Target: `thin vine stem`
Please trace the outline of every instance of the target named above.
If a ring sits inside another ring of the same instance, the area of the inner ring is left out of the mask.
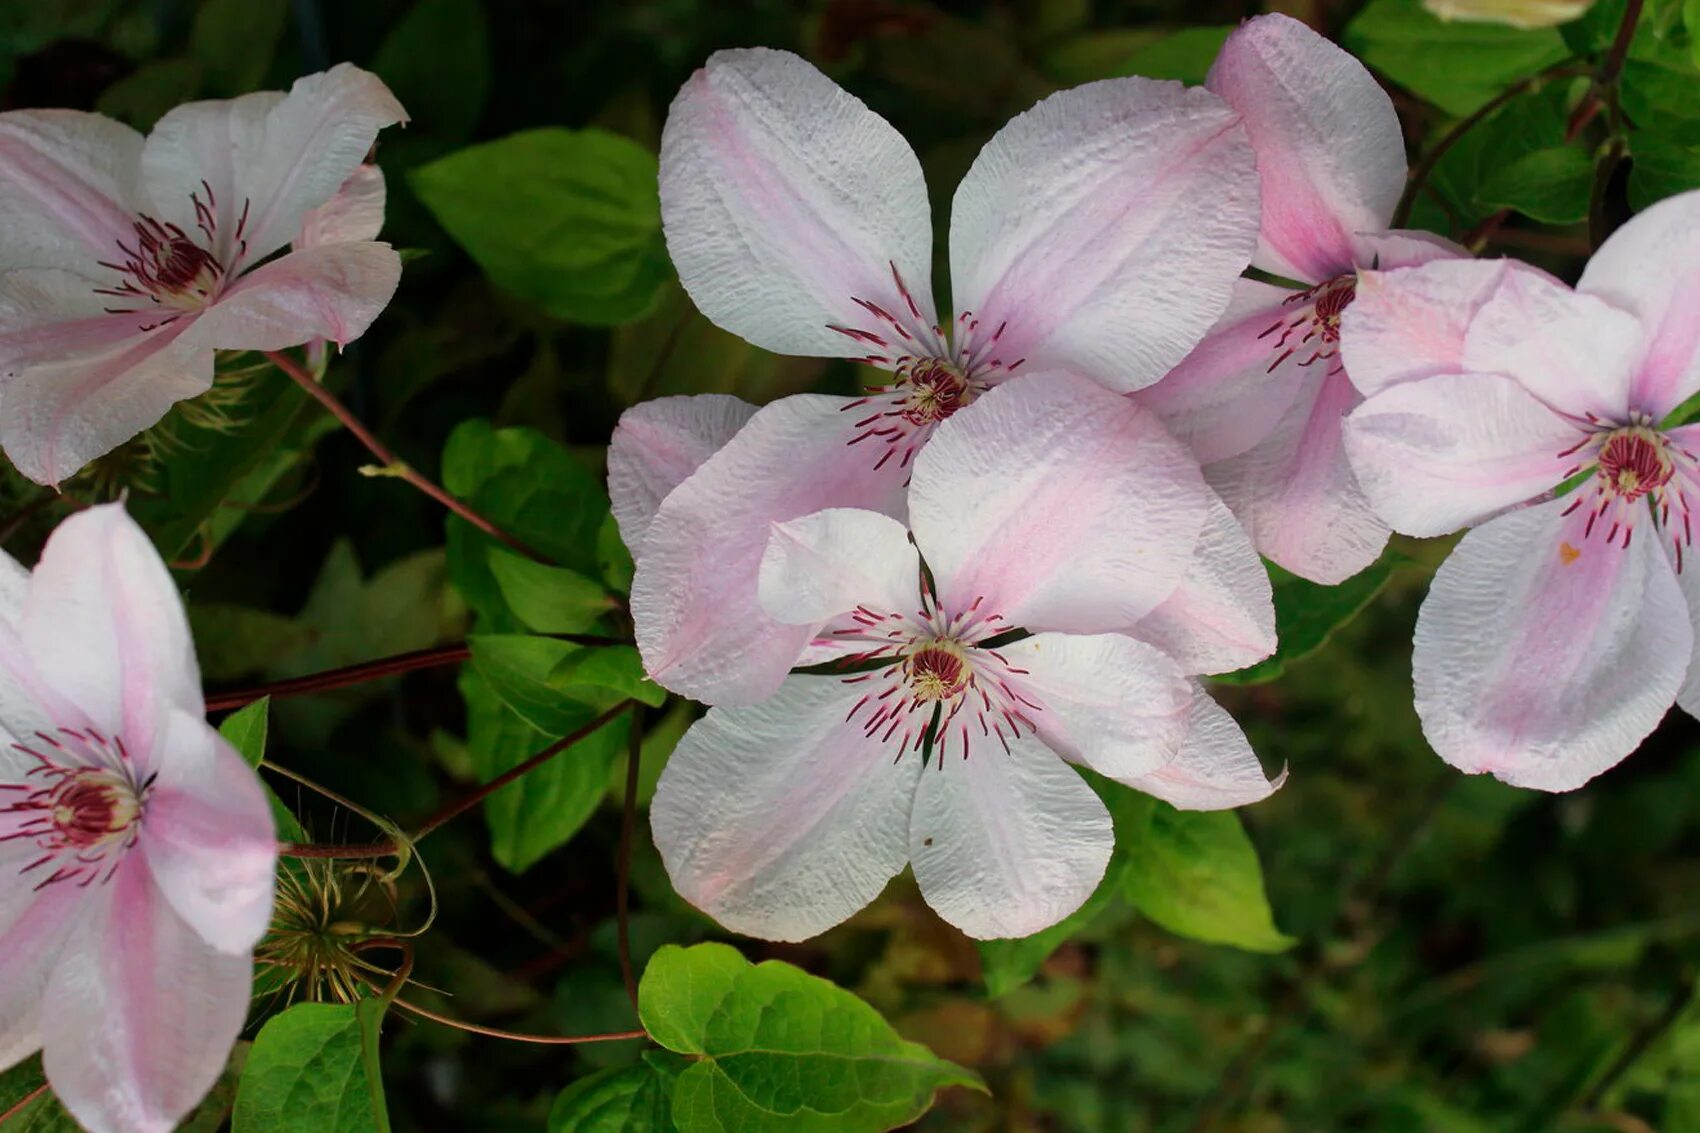
[[[14,1118],[20,1115],[49,1092],[50,1086],[45,1082],[40,1086],[30,1092],[0,1115],[0,1125],[4,1125]]]
[[[648,1038],[648,1032],[643,1029],[582,1036],[551,1036],[514,1032],[472,1024],[450,1018],[398,997],[391,1000],[395,1006],[424,1019],[468,1033],[510,1041],[539,1045],[582,1045],[601,1042],[623,1041]]]
[[[642,751],[641,704],[633,703],[621,827],[617,855],[617,889],[616,910],[618,955],[623,981],[634,1010],[639,1010],[639,997],[630,943],[629,918],[629,884]]]
[[[359,440],[380,462],[379,474],[400,478],[487,534],[534,561],[551,565],[551,560],[515,536],[505,531],[397,457],[337,398],[297,362],[282,352],[266,351],[266,357],[300,386]]]

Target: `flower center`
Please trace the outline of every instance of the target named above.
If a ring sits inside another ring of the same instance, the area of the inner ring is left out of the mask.
[[[0,842],[33,841],[42,853],[18,872],[46,874],[36,889],[71,879],[83,886],[110,879],[126,853],[139,838],[152,781],[138,783],[121,738],[107,739],[91,731],[63,728],[56,734],[38,733],[33,745],[15,744],[15,749],[36,762],[19,783],[0,783]]]
[[[1643,426],[1633,426],[1611,433],[1598,452],[1597,474],[1605,490],[1627,501],[1633,501],[1666,485],[1674,475],[1675,466],[1664,437],[1651,429]]]
[[[956,641],[945,639],[934,639],[910,654],[905,663],[910,694],[916,701],[924,703],[950,700],[960,695],[970,684],[971,670],[962,646]]]
[[[900,370],[897,385],[903,396],[902,416],[910,423],[916,425],[934,424],[949,417],[972,400],[969,382],[957,366],[943,359],[927,358],[916,362],[906,370]]]
[[[203,180],[201,192],[191,194],[199,237],[192,236],[175,224],[139,214],[133,223],[133,241],[116,244],[120,255],[116,261],[99,261],[99,265],[119,273],[119,280],[115,286],[95,289],[95,293],[123,300],[121,305],[105,308],[109,314],[160,313],[162,318],[139,329],[149,331],[207,306],[217,298],[231,270],[212,249],[220,248],[216,204],[210,186]],[[245,202],[229,246],[238,260],[247,249],[243,234],[249,210]]]
[[[1339,351],[1340,327],[1343,312],[1355,299],[1357,277],[1356,273],[1348,273],[1288,296],[1283,302],[1284,311],[1279,319],[1258,337],[1273,338],[1271,348],[1276,356],[1265,372],[1271,372],[1289,358],[1303,351],[1309,352],[1297,365],[1308,367],[1316,362],[1336,359]],[[1329,369],[1331,373],[1339,369],[1337,364]]]

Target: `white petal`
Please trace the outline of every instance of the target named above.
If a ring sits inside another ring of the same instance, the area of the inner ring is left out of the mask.
[[[0,952],[7,960],[0,968],[0,1067],[9,1067],[40,1049],[40,1007],[46,986],[68,936],[73,933],[87,894],[73,883],[54,884],[37,893],[20,871],[41,855],[39,847],[31,841],[0,844],[0,874],[6,881],[0,892]]]
[[[1008,679],[1035,708],[1029,713],[1042,740],[1060,754],[1113,778],[1127,781],[1155,770],[1174,759],[1185,736],[1192,689],[1177,663],[1155,647],[1119,634],[1081,635],[1041,633],[997,649],[1015,672]],[[985,743],[984,750],[992,759],[1003,756],[1001,749]],[[977,750],[969,761],[983,757]]]
[[[127,126],[100,115],[68,110],[24,110],[0,114],[0,267],[51,267],[92,269],[96,261],[119,259],[118,242],[134,240],[133,190],[143,144],[141,136]]]
[[[1255,245],[1258,209],[1255,162],[1235,113],[1210,92],[1139,77],[1091,83],[1052,95],[1008,123],[983,149],[954,196],[950,236],[953,289],[959,316],[979,320],[977,360],[993,358],[1033,370],[1066,369],[1125,392],[1151,385],[1187,355],[1221,315]]]
[[[324,204],[310,210],[303,216],[301,227],[293,242],[296,249],[326,244],[376,241],[384,220],[387,193],[384,176],[379,166],[369,163],[360,165],[331,199]]]
[[[915,877],[928,904],[943,918],[975,939],[1024,938],[1055,924],[1078,909],[1101,881],[1115,842],[1109,815],[1100,798],[1069,765],[1036,738],[1026,737],[1011,743],[1011,752],[980,746],[968,760],[939,759],[921,773],[910,820],[909,843]]]
[[[845,720],[862,687],[829,677],[789,677],[772,698],[753,707],[712,710],[686,733],[663,771],[651,810],[651,829],[675,888],[686,899],[732,930],[768,939],[796,941],[820,934],[871,902],[908,861],[909,812],[921,761],[912,754],[896,761],[893,752]]]
[[[650,523],[665,497],[737,433],[757,411],[757,407],[730,395],[710,394],[666,397],[643,402],[624,411],[615,429],[608,450],[608,478],[612,509],[627,548],[638,558]]]
[[[896,341],[933,326],[931,220],[922,170],[911,148],[890,125],[812,66],[789,52],[757,49],[717,52],[686,82],[671,107],[662,138],[660,165],[661,208],[668,247],[681,281],[700,310],[714,323],[764,348],[784,354],[860,357],[877,348],[829,328],[865,329]],[[904,333],[857,304],[859,298],[907,325]]]
[[[1270,781],[1237,722],[1195,682],[1187,738],[1175,760],[1129,784],[1182,810],[1217,810],[1247,805],[1268,797],[1285,783],[1286,771]]]
[[[920,600],[919,558],[903,525],[885,514],[859,509],[835,508],[783,523],[775,523],[761,564],[758,595],[764,609],[774,618],[789,625],[816,625],[863,605],[879,613],[910,613]]]
[[[393,297],[401,275],[400,257],[387,243],[358,242],[316,246],[284,255],[246,274],[185,332],[184,342],[233,350],[279,350],[321,338],[343,345],[360,337]]]
[[[1418,618],[1413,663],[1416,704],[1427,738],[1444,760],[1468,772],[1489,772],[1514,785],[1557,791],[1574,789],[1627,756],[1660,721],[1681,688],[1694,644],[1685,604],[1674,573],[1644,512],[1628,550],[1606,543],[1599,527],[1585,537],[1586,509],[1561,517],[1575,500],[1563,498],[1501,516],[1466,535],[1438,572]]]

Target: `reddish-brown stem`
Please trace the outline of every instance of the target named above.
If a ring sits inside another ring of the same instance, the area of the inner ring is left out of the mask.
[[[3,1113],[0,1113],[0,1125],[4,1125],[14,1117],[19,1115],[48,1093],[50,1086],[44,1082],[41,1086],[30,1092]]]
[[[635,1011],[639,1009],[638,989],[631,952],[629,928],[629,882],[642,750],[641,705],[633,702],[621,827],[617,858],[617,947],[623,982]]]
[[[207,712],[222,711],[241,707],[264,697],[282,698],[337,689],[421,669],[460,663],[470,658],[470,648],[463,642],[400,654],[290,679],[209,695],[206,702]]]
[[[503,530],[398,458],[328,390],[303,367],[282,352],[268,351],[266,356],[326,409],[378,459],[385,472],[399,477],[471,524],[518,552],[538,562],[551,563],[549,559],[516,537]]]
[[[396,997],[394,1005],[422,1018],[469,1033],[511,1041],[543,1045],[580,1045],[599,1042],[619,1041],[648,1038],[647,1030],[639,1030],[580,1036],[547,1036],[512,1032],[458,1021]]]
[[[620,702],[580,728],[556,741],[538,753],[445,808],[424,822],[410,838],[410,843],[416,843],[447,823],[478,806],[484,800],[602,728],[636,705],[636,701],[628,699]],[[280,844],[279,853],[285,856],[308,858],[367,858],[389,856],[400,851],[393,842],[385,841],[364,846],[304,844]]]

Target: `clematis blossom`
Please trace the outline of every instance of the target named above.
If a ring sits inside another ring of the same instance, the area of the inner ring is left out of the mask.
[[[1594,255],[1574,290],[1541,272],[1500,262],[1436,263],[1376,277],[1344,320],[1348,364],[1369,396],[1347,421],[1347,445],[1367,496],[1397,531],[1425,537],[1473,527],[1439,569],[1418,619],[1413,663],[1416,704],[1426,735],[1442,758],[1468,772],[1489,772],[1512,784],[1556,791],[1573,789],[1628,756],[1674,703],[1700,714],[1700,679],[1692,663],[1700,596],[1692,545],[1700,492],[1700,425],[1670,425],[1669,414],[1700,388],[1700,192],[1661,201],[1623,226]]]
[[[839,674],[795,673],[759,705],[714,708],[683,737],[661,778],[650,816],[655,837],[677,891],[731,929],[770,939],[797,940],[825,931],[869,902],[908,864],[930,906],[970,935],[985,938],[1029,936],[1077,910],[1102,877],[1114,841],[1109,816],[1095,791],[1068,765],[1073,762],[1190,809],[1226,808],[1262,799],[1275,789],[1236,726],[1165,649],[1127,632],[1165,595],[1192,542],[1172,533],[1193,505],[1199,474],[1152,416],[1084,379],[1032,374],[990,391],[972,411],[946,420],[914,462],[909,527],[880,512],[835,508],[771,525],[760,569],[759,597],[769,616],[802,632],[801,662],[840,664]],[[1241,534],[1242,555],[1260,566]]]
[[[775,691],[807,637],[807,629],[778,621],[757,601],[757,578],[770,524],[839,505],[902,515],[904,484],[935,427],[1003,381],[1033,371],[1071,373],[1123,392],[1154,382],[1188,352],[1220,313],[1253,247],[1257,210],[1254,163],[1234,112],[1210,93],[1138,78],[1095,83],[1051,96],[1010,122],[985,147],[956,192],[949,241],[955,315],[940,319],[933,301],[931,219],[919,161],[891,126],[805,61],[788,53],[760,49],[717,53],[689,80],[670,109],[661,151],[661,200],[667,243],[682,282],[705,317],[759,346],[782,353],[848,358],[889,372],[889,382],[858,398],[804,395],[782,399],[734,423],[723,400],[639,406],[614,438],[612,462],[630,472],[651,460],[639,441],[704,434],[659,463],[694,454],[696,463],[647,516],[640,536],[621,520],[638,565],[632,603],[639,645],[651,676],[671,689],[711,703],[755,703]],[[617,515],[645,510],[620,493],[666,482],[666,475],[618,473],[613,482]]]
[[[276,852],[273,818],[257,776],[205,721],[199,674],[183,608],[165,565],[120,504],[90,508],[65,521],[49,540],[33,575],[0,554],[0,956],[0,1069],[41,1050],[46,1077],[66,1109],[91,1133],[168,1133],[202,1099],[221,1073],[246,1018],[252,979],[252,950],[270,920]]]
[[[380,79],[353,66],[298,79],[289,93],[262,92],[227,101],[190,103],[165,114],[147,138],[103,116],[58,109],[0,113],[0,443],[22,473],[53,485],[158,421],[175,403],[211,388],[215,350],[274,350],[322,339],[343,344],[360,336],[391,298],[400,277],[400,260],[392,248],[373,239],[371,177],[358,171],[380,128],[406,120],[404,112]],[[382,178],[375,196],[381,221]]]
[[[1246,526],[1262,554],[1294,573],[1326,585],[1340,582],[1376,560],[1390,534],[1356,482],[1341,442],[1340,421],[1360,400],[1340,356],[1341,315],[1354,300],[1362,272],[1468,255],[1464,250],[1430,233],[1387,229],[1406,182],[1406,165],[1400,126],[1390,98],[1354,57],[1290,17],[1274,14],[1253,18],[1228,37],[1205,83],[1242,114],[1262,178],[1262,216],[1255,268],[1304,284],[1296,290],[1247,279],[1237,283],[1232,304],[1211,334],[1161,383],[1136,396],[1193,447],[1213,487]]]

